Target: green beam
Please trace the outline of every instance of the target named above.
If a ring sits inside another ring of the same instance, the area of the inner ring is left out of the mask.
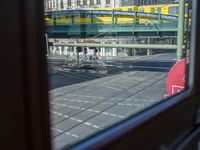
[[[169,45],[153,44],[103,44],[97,43],[99,44],[93,43],[53,43],[54,46],[61,46],[76,47],[97,47],[112,48],[131,48],[146,49],[168,49],[166,50],[172,49],[176,50],[177,48],[177,46],[175,45]]]
[[[116,23],[115,22],[115,21],[114,18],[115,20],[114,12],[112,9],[112,24]]]
[[[92,13],[90,17],[91,21],[89,22],[92,24],[94,24],[94,19],[93,10]]]
[[[179,60],[183,58],[183,46],[184,30],[184,16],[185,12],[184,14],[185,6],[185,0],[179,0],[179,11],[178,22],[178,26],[177,41],[177,60]]]
[[[53,17],[53,26],[56,26],[56,17]]]

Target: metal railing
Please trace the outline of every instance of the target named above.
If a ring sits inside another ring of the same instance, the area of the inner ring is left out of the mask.
[[[57,32],[59,33],[63,32],[74,33],[81,33],[83,32],[88,33],[92,33],[111,32],[137,32],[141,31],[145,32],[154,31],[176,31],[178,30],[178,26],[177,23],[164,23],[160,24],[154,23],[156,24],[137,24],[139,25],[131,24],[82,24],[64,25],[58,25],[48,26],[47,29],[47,33],[53,33]]]
[[[147,49],[165,49],[167,50],[172,49],[176,50],[177,49],[177,45],[169,45],[153,44],[104,44],[98,43],[100,44],[94,43],[53,43],[54,46],[60,46],[77,47],[97,47],[101,48],[99,47],[110,48],[130,48]]]

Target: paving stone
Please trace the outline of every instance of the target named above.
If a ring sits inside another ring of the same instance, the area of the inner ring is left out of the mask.
[[[64,146],[68,146],[73,143],[79,141],[84,137],[84,138],[95,133],[120,121],[134,114],[143,110],[147,107],[149,107],[158,102],[163,98],[163,93],[165,93],[165,83],[166,73],[161,72],[139,71],[134,71],[130,72],[125,72],[121,74],[110,77],[102,78],[82,83],[61,88],[51,91],[52,97],[55,97],[51,101],[51,113],[52,127],[55,129],[52,131],[53,143],[55,149],[63,148]],[[63,114],[60,116],[55,114],[57,113]],[[63,117],[63,115],[69,116],[67,118]],[[62,132],[61,131],[67,132],[68,135]],[[56,103],[60,105],[58,107]],[[82,110],[81,108],[86,108]]]
[[[94,127],[83,124],[79,124],[81,125],[77,126],[74,128],[68,131],[71,133],[78,135],[82,137],[88,137],[90,135],[94,134],[99,131],[100,131],[100,129],[94,128]]]
[[[79,139],[70,135],[68,135],[64,133],[58,137],[56,137],[52,144],[53,145],[53,149],[58,150],[65,148],[63,147],[68,147],[74,143],[75,142],[79,140]]]
[[[85,111],[83,112],[78,114],[74,116],[73,117],[78,119],[84,121],[98,114],[97,112],[91,111]],[[91,110],[96,110],[94,108]]]
[[[68,129],[72,128],[76,125],[81,124],[79,122],[69,119],[67,119],[63,121],[55,125],[54,124],[54,128],[64,131],[68,130]]]
[[[100,114],[95,117],[91,119],[90,119],[86,121],[92,124],[96,125],[102,128],[106,127],[104,126],[112,125],[122,119],[119,119],[121,118],[110,116],[111,115]]]

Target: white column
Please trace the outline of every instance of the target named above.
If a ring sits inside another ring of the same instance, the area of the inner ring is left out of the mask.
[[[73,52],[76,53],[76,47],[73,47]]]
[[[101,48],[101,56],[105,56],[105,48],[103,48],[105,47]]]
[[[68,6],[68,0],[63,0],[63,4],[64,8],[62,9],[66,9]]]
[[[50,55],[53,54],[53,46],[51,46],[49,47]]]
[[[61,5],[61,2],[62,1],[58,0],[58,8],[56,9],[61,10],[61,6],[60,8]]]
[[[56,54],[57,54],[56,49],[55,45],[54,47],[53,45],[53,53]]]
[[[100,54],[101,56],[105,56],[105,48],[103,47],[99,48],[101,49],[101,53]],[[104,43],[101,39],[101,44],[104,44],[105,42]]]
[[[77,5],[77,0],[72,0],[72,8],[75,9]]]
[[[117,7],[116,6],[116,0],[112,0],[110,1],[113,8]]]
[[[90,0],[87,0],[87,6],[89,7],[90,4]]]
[[[102,0],[104,1],[101,1],[101,7],[105,7],[106,3],[106,0]]]
[[[112,54],[113,56],[117,56],[117,48],[112,48]]]
[[[118,55],[117,52],[117,48],[112,48],[112,56],[115,57]],[[113,44],[118,44],[115,42],[113,42]]]
[[[68,53],[67,49],[69,48],[65,46],[64,47],[64,52],[63,50],[64,55],[67,55]]]
[[[121,7],[121,5],[122,1],[120,0],[115,0],[115,7]]]
[[[62,55],[62,47],[60,45],[58,48],[58,54],[61,55]]]
[[[101,56],[101,54],[100,49],[102,48],[98,48],[97,56],[99,56],[97,57]]]

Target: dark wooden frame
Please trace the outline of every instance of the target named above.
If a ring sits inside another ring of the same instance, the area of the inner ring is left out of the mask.
[[[0,7],[1,17],[1,34],[0,47],[2,53],[1,56],[1,77],[0,81],[1,91],[0,118],[1,118],[0,129],[0,149],[4,150],[7,149],[32,150],[43,150],[50,149],[49,112],[48,91],[47,70],[45,54],[45,39],[43,34],[44,30],[43,17],[43,1],[29,0],[18,0],[14,1],[1,1]]]
[[[29,0],[19,0],[11,2],[9,1],[3,1],[0,8],[1,16],[1,38],[0,42],[1,54],[1,72],[0,85],[1,89],[0,122],[0,149],[6,149],[35,150],[47,150],[51,149],[50,138],[49,108],[48,97],[48,89],[47,70],[45,54],[45,43],[43,19],[43,1]],[[192,38],[192,51],[191,55],[193,59],[190,66],[189,83],[189,89],[168,100],[153,107],[112,127],[73,146],[71,149],[140,149],[138,150],[147,149],[192,149],[197,148],[197,143],[199,139],[199,104],[200,62],[197,60],[200,60],[200,42],[197,41],[200,39],[200,15],[199,17],[200,9],[200,2],[196,0],[193,3],[193,8],[194,18]]]

